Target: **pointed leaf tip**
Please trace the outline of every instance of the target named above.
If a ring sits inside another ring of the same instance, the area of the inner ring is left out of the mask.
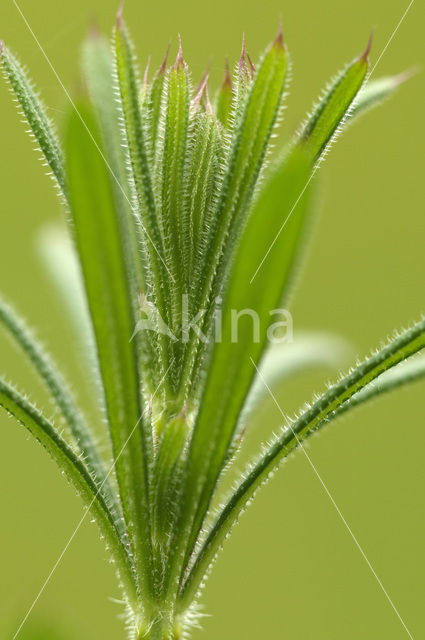
[[[175,62],[172,68],[176,70],[180,68],[184,68],[185,67],[185,63],[183,55],[182,44],[182,42],[180,34],[178,34],[179,43],[179,47],[177,57]]]
[[[230,72],[229,63],[228,57],[226,57],[225,70],[225,74],[223,82],[221,88],[222,90],[226,90],[228,88],[232,89],[232,80]]]
[[[284,40],[282,23],[282,19],[280,18],[279,24],[279,28],[277,36],[273,42],[273,46],[283,49],[285,48]]]
[[[161,65],[158,73],[160,74],[165,73],[167,65],[169,54],[171,46],[171,41],[170,41],[167,48],[164,58]]]
[[[366,63],[368,60],[368,58],[371,50],[373,39],[373,31],[372,31],[369,37],[369,39],[366,48],[362,54],[361,53],[360,59],[365,61]]]
[[[123,19],[123,14],[124,10],[125,0],[121,0],[121,2],[117,13],[116,20],[116,24],[117,28],[121,28]]]

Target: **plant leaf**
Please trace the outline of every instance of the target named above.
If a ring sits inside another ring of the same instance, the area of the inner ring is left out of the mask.
[[[70,117],[66,137],[66,151],[71,211],[76,244],[81,264],[87,297],[95,335],[110,432],[124,516],[133,549],[139,586],[146,599],[151,595],[151,545],[149,508],[148,463],[146,456],[149,425],[143,415],[136,345],[131,339],[135,326],[135,321],[124,252],[124,246],[119,219],[114,206],[113,190],[107,167],[77,115],[73,112]],[[80,112],[90,131],[96,136],[96,128],[92,113],[86,104],[81,104]]]
[[[0,40],[0,62],[6,77],[23,114],[29,125],[34,137],[64,196],[66,197],[66,180],[62,150],[52,123],[46,113],[46,109],[37,94],[23,67],[5,45]]]
[[[41,346],[33,337],[22,319],[14,312],[10,306],[0,299],[0,322],[18,344],[32,363],[35,369],[51,394],[60,410],[73,437],[77,448],[84,458],[85,464],[92,478],[105,500],[114,519],[115,525],[121,536],[124,536],[121,507],[110,485],[104,465],[98,453],[88,426],[82,414],[78,408],[72,395],[56,366]]]
[[[133,568],[126,550],[127,546],[117,530],[115,521],[102,495],[87,469],[85,465],[54,427],[43,415],[40,411],[20,394],[16,389],[0,379],[0,405],[32,434],[35,438],[47,451],[62,471],[64,471],[75,488],[84,501],[87,507],[93,510],[93,514],[100,529],[111,549],[114,558],[118,564],[121,576],[125,583],[129,597],[135,599],[135,588]]]
[[[198,266],[198,273],[194,280],[194,290],[198,292],[192,316],[201,310],[207,310],[203,329],[207,334],[213,308],[209,304],[209,300],[215,300],[220,294],[221,286],[227,275],[226,270],[233,257],[232,253],[246,221],[246,214],[266,158],[271,136],[281,110],[287,74],[288,61],[281,34],[277,38],[267,50],[254,76],[240,112],[235,114],[235,120],[225,173],[215,212],[211,219],[209,238]],[[184,380],[193,378],[192,374],[197,355],[197,345],[203,352],[203,347],[193,332],[186,351]]]
[[[317,160],[325,151],[344,122],[351,105],[362,86],[368,70],[368,61],[369,45],[365,52],[351,63],[341,72],[336,77],[328,86],[309,119],[303,127],[297,141],[298,145],[304,146],[311,155],[313,160]]]
[[[310,172],[310,164],[300,152],[291,155],[272,175],[264,186],[251,214],[244,234],[238,247],[223,304],[222,329],[221,339],[214,344],[198,415],[191,440],[184,491],[183,522],[179,524],[182,540],[187,544],[185,562],[194,545],[228,451],[231,446],[238,420],[255,374],[251,359],[258,363],[266,345],[267,331],[271,321],[269,312],[279,306],[288,286],[310,203],[309,190],[305,188]],[[252,318],[243,323],[236,338],[233,333],[234,312],[248,309],[257,314],[259,319],[259,332],[258,341],[253,339]],[[273,240],[275,245],[264,263],[261,278],[252,278],[256,268],[268,251]],[[304,188],[304,196],[299,200],[299,195]],[[287,222],[282,230],[282,223],[287,217]],[[292,208],[298,198],[298,206]]]
[[[149,164],[149,142],[142,118],[139,99],[141,91],[133,46],[121,17],[118,17],[115,33],[115,59],[116,75],[120,99],[120,105],[125,126],[123,132],[128,151],[129,163],[131,167],[131,179],[133,186],[139,219],[143,229],[144,250],[141,254],[144,262],[144,277],[147,295],[151,298],[162,319],[170,324],[168,309],[164,298],[165,294],[164,290],[165,284],[172,277],[166,264],[162,239],[158,221],[153,188],[153,180]],[[158,335],[159,354],[157,365],[161,380],[169,367],[173,357],[169,342],[159,330]],[[169,385],[166,379],[164,385]]]
[[[141,226],[133,212],[130,198],[132,197],[126,161],[126,154],[123,148],[121,126],[119,121],[120,113],[115,94],[112,56],[108,42],[99,36],[92,36],[86,41],[83,51],[83,65],[91,99],[98,115],[102,138],[108,160],[117,179],[113,181],[114,194],[124,245],[124,253],[131,286],[131,296],[133,303],[133,313],[137,316],[140,312],[138,299],[140,294],[146,291],[143,272],[141,251],[144,245]],[[155,350],[156,343],[152,338],[151,332],[135,332],[134,339],[139,349],[145,394],[147,401],[159,384],[158,371],[158,354]]]
[[[377,379],[367,385],[353,396],[349,401],[341,405],[333,414],[332,420],[346,412],[369,401],[388,393],[394,390],[420,380],[425,377],[425,356],[420,356],[402,363],[384,373]]]
[[[163,104],[163,116],[161,120],[162,142],[158,155],[157,179],[158,184],[157,212],[161,231],[165,259],[169,270],[168,287],[170,302],[169,327],[175,336],[180,337],[182,324],[182,301],[185,267],[185,263],[190,257],[184,254],[183,234],[190,231],[182,227],[183,215],[184,177],[187,154],[187,138],[189,122],[189,106],[190,86],[187,67],[184,61],[180,44],[178,55],[175,63],[168,72],[166,88]],[[173,346],[173,363],[177,366],[181,359],[181,343],[178,339]],[[175,389],[177,386],[177,372],[173,369],[171,376]]]
[[[391,342],[354,369],[337,383],[332,386],[292,423],[290,423],[249,469],[236,489],[232,492],[207,535],[193,565],[183,589],[183,601],[187,604],[193,598],[206,571],[236,521],[256,492],[282,460],[298,447],[301,442],[342,412],[344,405],[352,402],[356,394],[366,394],[367,398],[377,394],[365,393],[369,385],[382,374],[425,347],[425,320],[423,320],[404,332]],[[419,370],[423,376],[423,365]]]

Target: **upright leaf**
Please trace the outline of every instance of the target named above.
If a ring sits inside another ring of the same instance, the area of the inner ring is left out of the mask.
[[[194,315],[200,310],[207,310],[210,306],[210,301],[216,298],[225,279],[227,266],[233,259],[232,252],[243,228],[248,206],[251,201],[269,146],[272,133],[281,109],[287,74],[287,54],[283,44],[281,32],[266,52],[255,74],[241,111],[236,116],[229,153],[229,158],[218,201],[212,220],[208,241],[199,264],[194,286],[198,294],[195,302],[196,308],[192,309]],[[185,373],[183,379],[191,376],[196,356],[196,348],[199,342],[193,333],[185,355]],[[207,334],[212,313],[205,313],[204,329]]]
[[[189,120],[189,104],[190,88],[187,67],[184,61],[180,42],[180,47],[176,61],[168,73],[164,104],[163,138],[158,169],[158,211],[166,262],[169,270],[168,287],[171,312],[169,316],[171,332],[180,338],[182,322],[182,302],[185,262],[189,257],[184,254],[183,237],[190,230],[182,228],[184,175],[187,153],[187,139]],[[181,358],[179,354],[182,345],[179,340],[174,343],[174,361],[177,366]],[[178,383],[174,372],[174,386]]]
[[[181,546],[185,546],[185,559],[191,553],[200,529],[228,450],[231,446],[237,423],[255,374],[252,362],[258,363],[266,343],[271,311],[279,307],[291,277],[294,263],[303,233],[309,205],[309,191],[304,189],[304,196],[299,200],[299,195],[305,187],[311,167],[302,154],[296,153],[280,166],[265,184],[251,215],[237,250],[223,305],[222,334],[213,347],[190,447],[184,493],[184,505],[179,537]],[[250,314],[238,328],[238,335],[234,333],[234,314],[246,311]],[[263,265],[262,277],[252,279],[255,270],[269,250],[271,243],[275,243]],[[252,314],[257,314],[259,326],[258,341],[254,340],[252,321]],[[298,205],[293,209],[298,198]]]
[[[153,188],[152,173],[149,163],[149,145],[140,107],[140,95],[141,89],[136,64],[134,48],[122,19],[119,14],[115,31],[115,64],[121,110],[125,126],[123,132],[128,152],[128,158],[131,168],[131,176],[140,223],[143,227],[144,251],[147,257],[145,264],[145,281],[147,294],[155,305],[162,319],[167,322],[169,318],[168,308],[166,304],[166,284],[172,276],[165,260],[163,242],[159,225]],[[172,360],[172,353],[169,343],[163,334],[159,332],[158,337],[159,356],[158,360],[159,376],[163,376]],[[166,379],[165,386],[169,385]]]
[[[76,114],[71,113],[66,136],[67,167],[71,210],[76,245],[79,254],[96,341],[108,419],[124,516],[132,545],[140,588],[147,600],[152,593],[151,574],[151,547],[149,505],[148,470],[145,421],[142,404],[135,343],[131,339],[135,324],[120,224],[114,205],[113,190],[108,169],[102,158]],[[81,104],[80,112],[90,130],[96,135],[96,128],[92,113],[85,104]]]

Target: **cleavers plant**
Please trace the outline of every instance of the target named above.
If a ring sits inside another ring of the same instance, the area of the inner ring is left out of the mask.
[[[80,315],[91,343],[89,373],[96,380],[96,399],[109,433],[109,459],[94,441],[93,430],[53,362],[10,306],[0,301],[0,323],[29,358],[57,406],[57,419],[50,420],[13,386],[0,378],[0,405],[30,431],[65,472],[97,522],[116,567],[125,600],[129,635],[133,639],[165,640],[187,638],[198,617],[198,601],[203,583],[222,543],[258,488],[302,440],[355,405],[425,375],[424,361],[417,359],[388,371],[425,347],[425,319],[404,331],[320,395],[263,448],[228,496],[218,501],[222,479],[236,455],[254,407],[264,401],[264,389],[289,373],[284,352],[271,372],[269,356],[277,347],[267,344],[272,311],[285,302],[314,204],[314,174],[337,134],[357,115],[392,94],[403,77],[367,82],[369,47],[331,81],[295,137],[270,161],[271,142],[281,115],[288,82],[289,59],[281,30],[255,68],[244,48],[232,76],[228,70],[214,101],[210,102],[207,73],[195,90],[180,45],[176,61],[170,67],[166,59],[150,81],[148,68],[140,79],[135,52],[120,10],[114,32],[112,49],[99,35],[92,35],[83,48],[85,90],[71,110],[62,142],[23,67],[2,42],[0,46],[0,62],[7,80],[55,182],[68,216],[84,299]],[[250,319],[242,321],[235,341],[232,322],[235,312],[250,309],[260,320],[259,335],[253,336]],[[298,355],[301,370],[314,363],[315,350],[307,343]]]

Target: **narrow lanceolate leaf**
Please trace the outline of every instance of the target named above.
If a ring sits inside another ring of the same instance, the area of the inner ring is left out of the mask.
[[[274,172],[265,185],[251,214],[244,234],[236,252],[234,264],[223,304],[222,329],[221,340],[214,344],[198,415],[192,437],[185,485],[184,522],[180,523],[182,533],[181,541],[186,542],[186,562],[198,535],[234,434],[250,387],[255,375],[254,363],[258,363],[266,344],[268,328],[272,320],[270,313],[279,307],[291,277],[295,260],[303,233],[310,201],[310,192],[305,188],[303,198],[298,198],[307,182],[310,172],[309,162],[299,153],[295,153]],[[254,337],[252,314],[243,316],[247,309],[258,318],[258,336]],[[261,276],[253,279],[256,269],[268,252]],[[237,320],[237,333],[235,335],[235,315],[242,311],[242,319]],[[297,198],[299,204],[292,210]]]
[[[184,218],[185,226],[183,233],[184,250],[189,259],[186,271],[186,285],[185,292],[189,293],[197,261],[202,255],[211,223],[211,217],[214,213],[214,207],[218,182],[217,174],[219,173],[218,165],[222,151],[222,140],[216,119],[213,114],[199,112],[194,116],[192,142],[189,151],[189,160],[185,177]]]
[[[165,295],[164,291],[170,272],[165,260],[163,244],[156,209],[151,171],[149,164],[149,144],[140,109],[140,86],[133,47],[122,19],[118,17],[115,33],[115,61],[120,103],[124,124],[124,133],[128,154],[139,219],[143,229],[144,251],[148,257],[145,267],[145,282],[147,294],[151,299],[164,321],[168,321],[168,310],[165,304]],[[159,374],[161,378],[168,369],[167,359],[168,343],[160,332],[158,339],[159,356],[158,363]],[[171,362],[172,354],[168,353]]]
[[[298,143],[306,148],[314,160],[318,159],[324,152],[326,148],[345,121],[349,109],[362,86],[368,70],[368,57],[370,46],[370,42],[366,51],[343,70],[327,88],[299,135]]]
[[[62,150],[52,123],[46,113],[46,109],[36,92],[26,72],[15,57],[0,40],[0,63],[17,101],[36,141],[62,192],[66,197],[66,180]]]
[[[377,379],[367,385],[353,396],[349,401],[341,405],[332,415],[332,420],[350,410],[380,396],[407,385],[425,378],[425,356],[419,356],[401,364],[384,373]]]
[[[125,246],[124,253],[129,274],[134,313],[139,314],[138,293],[145,292],[144,273],[148,267],[143,268],[143,259],[145,255],[141,250],[144,243],[140,224],[132,210],[131,199],[132,195],[128,179],[128,173],[126,165],[126,154],[122,144],[121,126],[119,122],[120,115],[114,91],[113,65],[110,47],[107,41],[98,36],[92,36],[86,41],[83,51],[83,65],[90,96],[98,115],[102,138],[109,164],[117,180],[113,180],[115,200]],[[136,332],[134,339],[140,349],[144,382],[148,396],[153,393],[159,381],[157,362],[151,332]]]
[[[220,512],[213,526],[207,536],[182,589],[182,606],[191,601],[198,589],[204,575],[230,530],[256,491],[278,465],[282,459],[288,456],[307,437],[325,425],[337,415],[358,395],[365,394],[364,399],[371,397],[366,391],[373,381],[390,369],[419,351],[425,347],[425,320],[423,320],[401,334],[389,344],[368,359],[334,385],[297,419],[289,425],[275,441],[250,468],[238,487],[232,494]],[[422,366],[419,374],[423,374]]]
[[[153,483],[153,536],[154,542],[164,554],[170,542],[170,531],[175,517],[176,503],[176,496],[181,478],[182,465],[181,456],[186,439],[187,425],[184,416],[179,416],[169,421],[160,437],[156,459]]]
[[[87,297],[95,335],[116,470],[125,521],[129,532],[140,589],[148,602],[151,595],[151,544],[149,506],[148,463],[146,459],[145,422],[141,400],[136,347],[132,338],[135,322],[124,253],[124,245],[118,216],[114,207],[113,189],[108,169],[103,159],[79,120],[74,113],[70,116],[66,138],[67,166],[71,212],[74,228],[75,240],[81,263]],[[95,121],[90,110],[83,103],[80,110],[89,129],[96,135]]]
[[[74,439],[78,449],[84,457],[86,465],[97,485],[102,487],[102,493],[108,496],[108,500],[116,513],[117,521],[121,518],[120,507],[115,500],[109,484],[104,466],[99,456],[88,427],[83,416],[76,405],[73,397],[57,368],[41,346],[34,338],[22,319],[5,303],[0,298],[0,324],[8,331],[30,360],[55,401]]]
[[[205,248],[202,260],[199,260],[199,266],[194,285],[199,292],[197,299],[197,309],[207,309],[209,300],[215,298],[226,275],[226,268],[246,217],[247,207],[251,200],[269,147],[270,139],[281,109],[287,73],[287,54],[283,45],[282,34],[267,50],[259,67],[255,74],[241,113],[236,116],[226,172],[210,231],[208,244]],[[194,336],[187,349],[185,376],[190,376],[196,355],[196,338]],[[211,319],[207,313],[205,321],[207,325]],[[215,288],[214,294],[210,291]]]
[[[66,475],[86,504],[92,511],[98,525],[107,542],[116,561],[128,595],[132,601],[136,602],[136,595],[135,580],[131,561],[127,553],[125,544],[116,528],[114,519],[101,493],[92,478],[85,465],[54,427],[39,410],[21,395],[15,388],[0,379],[0,406],[24,426],[47,451],[60,468]]]
[[[374,107],[379,105],[393,95],[399,87],[402,84],[411,77],[411,73],[406,72],[396,76],[383,77],[373,81],[367,82],[359,92],[350,113],[350,118],[356,117]]]
[[[164,104],[163,137],[163,145],[161,149],[161,162],[158,168],[158,213],[161,227],[166,263],[171,275],[168,281],[169,294],[171,298],[171,329],[174,334],[179,337],[181,332],[182,318],[182,296],[184,292],[182,287],[185,269],[185,260],[189,257],[184,255],[183,235],[189,233],[189,229],[182,228],[183,210],[183,186],[184,174],[187,152],[187,139],[189,119],[189,104],[190,88],[187,68],[184,61],[180,44],[178,55],[175,63],[171,68],[168,75],[166,96]],[[175,343],[175,349],[180,349],[180,340]],[[176,353],[176,364],[180,359]]]

